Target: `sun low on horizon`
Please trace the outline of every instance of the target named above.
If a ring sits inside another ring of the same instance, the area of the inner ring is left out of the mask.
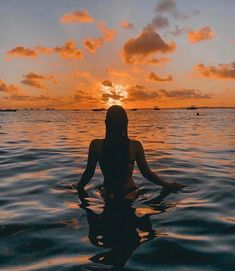
[[[231,0],[198,1],[188,0],[158,0],[96,1],[54,0],[48,1],[10,0],[0,2],[0,31],[1,35],[0,50],[0,108],[46,108],[67,109],[106,108],[114,104],[121,105],[126,108],[144,108],[158,106],[162,108],[177,107],[186,107],[192,105],[214,107],[235,107],[235,27],[235,19],[234,15],[235,1]]]

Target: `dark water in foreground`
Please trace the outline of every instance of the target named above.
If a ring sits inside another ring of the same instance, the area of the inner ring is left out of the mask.
[[[125,270],[235,270],[235,154],[235,109],[218,109],[210,110],[199,110],[201,116],[196,116],[196,111],[178,110],[142,111],[128,112],[130,121],[129,133],[131,138],[139,139],[143,143],[150,166],[163,177],[170,181],[179,181],[187,186],[182,193],[166,195],[161,194],[161,189],[142,178],[136,168],[135,179],[140,189],[140,196],[131,209],[124,206],[103,209],[103,202],[97,191],[102,179],[99,169],[88,187],[89,199],[81,204],[75,190],[70,186],[78,180],[86,164],[87,147],[91,138],[103,138],[104,120],[105,112],[79,111],[22,111],[0,114],[0,270],[111,270],[113,263],[122,262]],[[106,243],[118,243],[122,249],[114,246],[112,250],[102,246],[102,236],[97,236],[101,239],[96,244],[93,237],[99,230],[98,214],[103,213],[104,219],[101,226],[106,233]]]

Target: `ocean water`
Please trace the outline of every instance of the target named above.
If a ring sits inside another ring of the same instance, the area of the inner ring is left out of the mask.
[[[148,110],[128,111],[129,121],[129,138],[138,139],[143,143],[150,167],[164,179],[170,181],[179,181],[187,186],[182,192],[167,194],[159,187],[144,179],[136,168],[133,176],[139,188],[139,198],[130,206],[105,206],[98,192],[98,187],[102,182],[102,176],[98,166],[95,175],[87,187],[88,198],[79,197],[72,185],[78,181],[85,167],[89,142],[94,138],[103,138],[105,112],[82,111],[32,111],[0,112],[0,270],[10,271],[37,270],[157,270],[177,271],[188,270],[235,270],[235,116],[235,109],[200,109],[196,111],[182,110]]]

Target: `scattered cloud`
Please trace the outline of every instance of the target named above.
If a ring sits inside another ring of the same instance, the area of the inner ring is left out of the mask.
[[[192,16],[198,15],[200,12],[199,10],[195,10],[190,12],[187,14],[179,10],[176,4],[176,0],[160,0],[156,6],[155,9],[155,14],[151,22],[146,25],[143,30],[154,29],[158,31],[160,29],[168,28],[170,25],[170,21],[168,17],[171,16],[175,18],[176,19],[187,19]],[[182,29],[177,26],[176,25],[174,30],[168,31],[168,33],[174,36],[178,36],[179,35],[185,31],[185,29]]]
[[[14,92],[17,93],[19,91],[21,90],[16,86],[12,84],[8,84],[4,82],[4,81],[0,79],[0,92],[10,93]]]
[[[80,106],[81,104],[90,106],[98,103],[99,105],[100,101],[96,98],[82,90],[79,89],[75,91],[73,95],[65,97],[54,97],[50,96],[47,94],[43,94],[38,96],[34,96],[22,94],[15,94],[4,98],[6,99],[18,102],[25,102],[29,103],[29,106],[44,107],[51,107],[49,106],[55,107],[53,106],[60,107],[73,106],[77,107],[78,102]]]
[[[22,94],[15,94],[17,95],[13,95],[4,98],[9,99],[13,101],[26,102],[45,102],[43,103],[48,102],[46,103],[51,102],[55,103],[59,102],[63,102],[63,98],[55,98],[48,95],[44,95],[44,94],[37,96],[33,96]]]
[[[82,102],[91,103],[96,102],[99,100],[95,97],[94,97],[88,93],[87,94],[84,90],[78,89],[77,89],[72,97],[72,101],[75,102]]]
[[[151,28],[148,28],[143,31],[138,37],[130,39],[124,44],[122,52],[123,61],[128,64],[144,63],[150,57],[157,53],[170,53],[174,51],[176,47],[175,43],[168,43],[168,44],[162,39],[160,35]]]
[[[205,26],[198,30],[193,30],[188,32],[188,39],[191,43],[195,43],[200,42],[205,40],[209,40],[213,38],[214,38],[215,34],[211,29],[209,26]]]
[[[170,75],[169,75],[166,77],[164,77],[162,78],[153,72],[151,72],[148,77],[149,79],[149,80],[153,81],[164,82],[168,82],[173,81],[173,77]]]
[[[220,64],[217,66],[206,66],[203,64],[199,64],[195,66],[195,70],[200,76],[209,78],[220,79],[235,79],[235,62],[233,62],[229,64]]]
[[[30,73],[22,76],[25,78],[21,81],[21,83],[26,85],[31,86],[42,89],[46,89],[47,88],[46,85],[45,86],[43,79],[44,81],[44,76],[33,73]]]
[[[129,87],[128,92],[128,98],[124,101],[145,101],[155,99],[160,97],[158,92],[156,91],[154,91],[150,92],[146,90],[145,86],[141,85],[137,85]]]
[[[84,39],[83,44],[86,49],[92,53],[96,52],[97,48],[101,47],[105,42],[109,42],[112,41],[116,34],[116,30],[107,28],[107,26],[103,23],[97,23],[97,25],[99,29],[102,33],[102,36],[98,38],[88,38]]]
[[[170,24],[168,18],[163,16],[164,15],[158,14],[157,14],[152,20],[151,22],[147,24],[147,25],[144,29],[144,30],[148,30],[149,28],[152,29],[160,29],[168,27]]]
[[[124,21],[120,23],[121,27],[124,29],[134,29],[134,24],[127,21]]]
[[[146,64],[150,64],[157,65],[164,64],[170,61],[170,59],[168,58],[163,57],[161,58],[153,58],[147,61]]]
[[[104,80],[102,83],[103,87],[104,86],[112,87],[113,85],[111,81],[109,80]]]
[[[158,3],[155,8],[155,14],[153,18],[150,23],[147,24],[143,29],[143,31],[153,30],[157,30],[157,31],[161,29],[167,28],[171,25],[169,17],[174,17],[174,19],[187,19],[192,16],[198,15],[201,12],[198,10],[194,10],[190,12],[187,14],[178,9],[177,5],[175,0],[159,0]],[[179,26],[175,25],[175,29],[168,31],[167,34],[169,34],[173,36],[178,36],[184,32],[188,30],[184,28],[180,28]]]
[[[24,75],[23,74],[24,79],[21,82],[21,83],[26,85],[35,87],[41,89],[47,89],[47,85],[45,84],[45,80],[48,80],[56,84],[58,83],[58,81],[55,77],[54,75],[45,76],[40,74],[37,74],[32,72]]]
[[[83,9],[79,10],[73,11],[72,12],[64,14],[60,19],[60,22],[63,23],[89,23],[94,22],[94,20],[89,14],[87,10]]]
[[[21,46],[17,46],[11,50],[7,51],[7,55],[18,57],[18,56],[22,57],[20,56],[30,57],[34,57],[38,56],[38,52],[37,54],[36,50],[28,48]]]
[[[160,95],[164,97],[170,98],[181,99],[208,99],[212,98],[212,94],[204,93],[203,94],[200,90],[194,89],[186,89],[172,90],[168,90],[163,89],[159,90]]]
[[[14,57],[37,57],[41,55],[53,54],[54,53],[58,54],[62,57],[60,58],[69,59],[82,59],[83,55],[80,49],[76,47],[76,43],[73,39],[68,41],[67,40],[63,46],[58,46],[50,48],[41,46],[39,46],[32,48],[27,48],[22,46],[18,46],[9,51],[7,51],[7,55]]]
[[[167,32],[169,34],[175,37],[178,36],[187,31],[187,29],[185,28],[181,28],[176,25],[175,24],[175,28],[174,29]]]
[[[160,99],[165,98],[178,100],[179,99],[208,99],[212,98],[212,94],[204,93],[199,90],[193,89],[187,89],[171,90],[167,90],[163,89],[152,91],[147,90],[145,86],[141,85],[137,85],[129,87],[128,92],[128,97],[124,100],[128,102],[137,101],[146,101],[156,99]]]
[[[172,0],[160,0],[155,9],[156,9],[157,12],[173,12],[173,13],[177,11],[177,8],[175,2]]]
[[[156,12],[159,13],[167,13],[171,15],[176,18],[178,18],[187,19],[189,16],[180,11],[177,6],[174,0],[160,0],[155,9]]]
[[[82,54],[81,50],[76,47],[76,42],[72,40],[65,42],[64,46],[60,47],[56,47],[54,48],[54,52],[58,53],[62,58],[67,59],[81,59],[83,58],[83,54]]]

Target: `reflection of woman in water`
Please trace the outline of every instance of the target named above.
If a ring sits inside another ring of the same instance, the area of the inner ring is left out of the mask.
[[[136,248],[142,244],[155,238],[156,234],[152,227],[150,220],[150,215],[137,216],[135,213],[136,209],[131,206],[131,201],[124,200],[116,201],[115,200],[106,202],[102,213],[98,214],[89,208],[88,194],[84,191],[80,191],[78,195],[81,202],[80,207],[86,211],[89,228],[89,232],[88,237],[91,243],[95,246],[105,248],[109,248],[109,250],[103,251],[90,258],[91,261],[95,263],[114,266],[112,270],[121,270]],[[141,235],[138,233],[141,232]]]
[[[150,170],[146,160],[142,144],[138,141],[129,139],[128,134],[128,119],[125,110],[120,106],[115,105],[110,107],[107,112],[105,121],[106,127],[105,139],[95,139],[91,141],[89,149],[88,160],[86,168],[77,186],[78,190],[83,190],[93,176],[95,171],[96,165],[98,161],[105,180],[101,189],[101,194],[106,201],[109,200],[121,199],[134,200],[137,196],[137,188],[132,176],[135,160],[140,171],[145,178],[154,183],[162,186],[170,190],[177,191],[184,187],[182,184],[174,182],[170,183],[164,181],[156,174]]]

